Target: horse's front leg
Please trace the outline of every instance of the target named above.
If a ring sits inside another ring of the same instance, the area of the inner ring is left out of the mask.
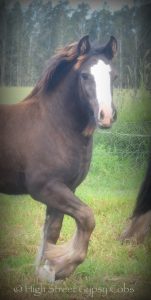
[[[62,225],[64,214],[57,210],[56,209],[47,207],[46,214],[46,216],[44,228],[44,234],[46,241],[47,241],[53,244],[57,244],[56,243],[59,238],[60,232]]]
[[[47,242],[54,244],[56,244],[56,243],[59,238],[60,232],[62,225],[64,214],[53,208],[49,209],[49,207],[47,207],[45,221],[43,229],[43,235],[42,240],[37,258],[36,263],[36,268],[37,270],[42,262],[43,264],[44,258],[44,250],[46,246]]]
[[[31,195],[38,200],[45,203],[50,209],[54,209],[58,210],[64,214],[69,215],[75,219],[77,225],[77,229],[75,234],[71,240],[65,244],[61,245],[54,245],[51,240],[47,240],[46,246],[44,250],[44,257],[45,261],[44,266],[39,268],[39,276],[43,278],[46,270],[46,279],[48,279],[48,275],[49,269],[55,273],[55,279],[59,279],[64,278],[68,276],[74,271],[78,264],[82,263],[86,256],[90,237],[95,225],[94,217],[91,209],[86,205],[79,200],[68,187],[63,184],[59,183],[50,183],[45,186],[37,195]]]

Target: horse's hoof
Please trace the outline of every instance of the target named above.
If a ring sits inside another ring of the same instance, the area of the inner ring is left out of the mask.
[[[55,281],[55,269],[46,262],[43,266],[40,266],[36,272],[36,273],[38,277],[41,281],[46,281],[50,283],[56,282]]]
[[[123,232],[118,238],[118,239],[122,244],[125,243],[129,243],[133,241],[134,241],[134,236],[130,234],[132,233],[128,230],[130,228],[127,228],[127,229],[123,231]],[[136,241],[136,236],[135,239]]]
[[[149,232],[151,225],[151,212],[148,212],[146,213],[136,217],[133,217],[129,223],[126,228],[121,235],[119,239],[122,242],[130,242],[128,241],[134,242],[138,243],[136,244],[143,243],[145,238]]]

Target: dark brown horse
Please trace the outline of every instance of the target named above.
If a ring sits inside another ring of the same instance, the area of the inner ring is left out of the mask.
[[[120,238],[123,241],[128,241],[133,240],[138,243],[142,243],[149,232],[151,228],[151,153],[145,177],[138,194],[134,210],[131,217],[129,221],[130,221],[128,225],[122,234]]]
[[[47,208],[42,249],[37,268],[38,276],[52,280],[53,275],[56,279],[67,277],[85,258],[90,237],[95,225],[94,217],[91,209],[74,195],[75,189],[84,180],[89,168],[92,149],[92,135],[98,124],[103,128],[110,127],[116,115],[114,106],[112,102],[111,80],[113,74],[110,63],[117,49],[117,43],[115,38],[111,37],[108,43],[102,47],[91,47],[88,36],[84,36],[78,43],[72,44],[66,47],[50,60],[49,66],[29,96],[18,104],[10,105],[1,105],[0,110],[0,192],[10,194],[29,194],[36,200],[45,204]],[[74,236],[66,245],[55,245],[59,237],[64,214],[71,216],[76,220],[77,230]]]

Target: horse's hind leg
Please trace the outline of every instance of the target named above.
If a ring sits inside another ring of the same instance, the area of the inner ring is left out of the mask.
[[[126,241],[130,241],[130,240],[138,243],[142,243],[150,230],[151,226],[151,210],[147,211],[149,212],[135,216],[130,220],[128,225],[122,234],[120,238],[120,239],[122,242]]]
[[[60,232],[62,225],[64,214],[53,208],[49,209],[49,207],[47,207],[46,211],[45,224],[44,222],[43,233],[42,242],[40,247],[36,262],[36,268],[38,269],[41,263],[43,263],[44,257],[44,250],[47,242],[54,244],[56,244],[56,243],[59,238]]]
[[[47,280],[49,271],[49,270],[55,272],[55,279],[59,279],[64,278],[70,275],[78,265],[85,259],[89,242],[90,236],[94,228],[95,223],[92,211],[88,206],[83,203],[63,184],[56,183],[45,187],[41,193],[39,191],[37,200],[42,201],[50,208],[54,208],[58,210],[64,214],[67,214],[74,218],[77,224],[77,230],[75,234],[71,240],[65,244],[61,245],[54,245],[51,240],[46,242],[46,246],[44,250],[44,258],[46,262],[44,266],[39,268],[39,275],[43,280],[44,276]]]
[[[137,199],[134,211],[128,226],[126,228],[122,234],[120,238],[123,241],[127,240],[125,241],[133,240],[133,239],[139,243],[139,242],[143,242],[145,237],[149,231],[151,227],[151,157],[150,159],[145,178],[140,189]]]

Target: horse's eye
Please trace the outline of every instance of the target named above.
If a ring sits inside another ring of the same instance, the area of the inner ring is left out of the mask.
[[[86,80],[90,79],[91,75],[92,74],[87,73],[83,73],[85,72],[81,73],[81,75],[82,79]]]

